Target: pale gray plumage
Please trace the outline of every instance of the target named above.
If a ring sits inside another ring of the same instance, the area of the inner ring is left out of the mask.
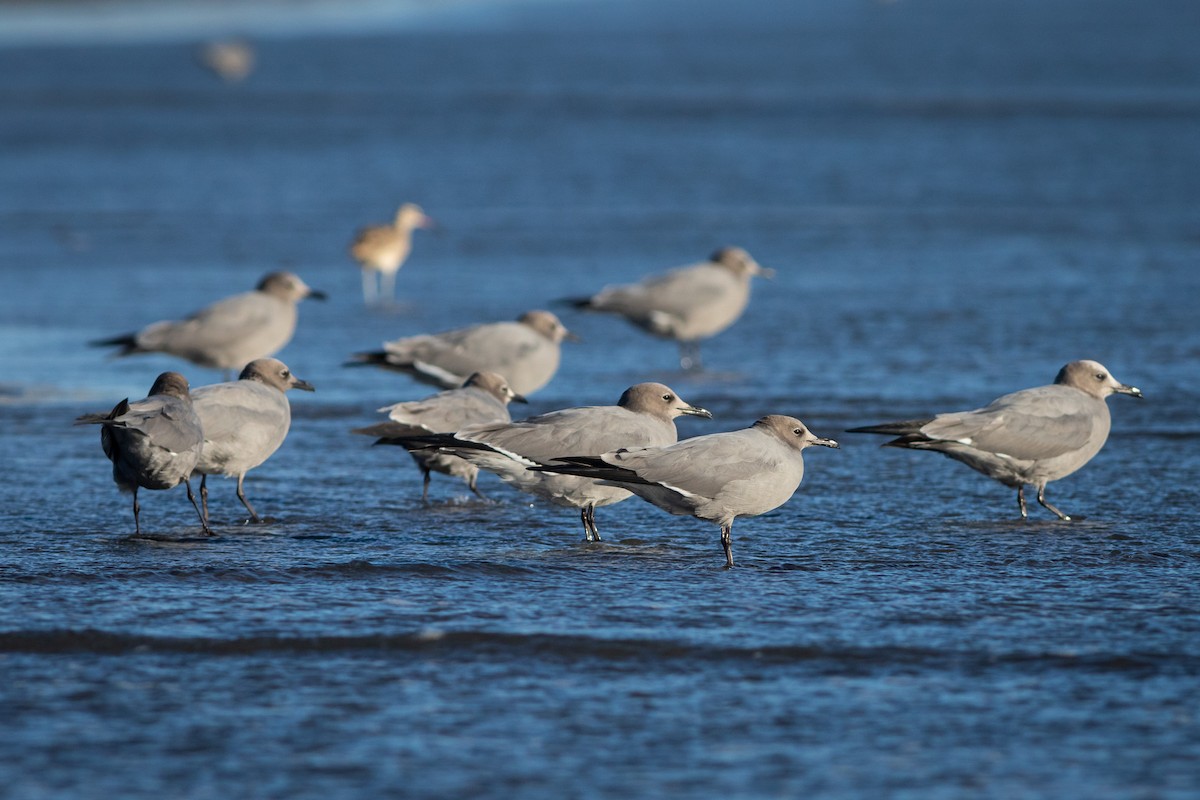
[[[310,384],[295,377],[284,363],[276,359],[255,359],[244,367],[237,381],[214,384],[198,388],[192,392],[193,403],[203,429],[203,448],[194,471],[202,476],[200,491],[204,518],[208,518],[206,478],[209,474],[237,478],[236,494],[254,522],[260,521],[256,511],[245,496],[243,484],[247,472],[262,464],[281,446],[290,429],[290,405],[284,393],[291,389],[314,391]]]
[[[487,323],[438,333],[413,336],[386,342],[382,351],[355,354],[353,364],[371,364],[405,373],[421,382],[445,388],[457,388],[474,372],[491,371],[503,375],[516,393],[527,396],[545,386],[556,372],[560,361],[560,345],[563,340],[575,338],[552,312],[536,310],[525,313],[514,322]]]
[[[393,438],[434,433],[452,433],[467,426],[484,423],[506,423],[511,420],[508,404],[512,401],[527,403],[526,399],[512,390],[503,376],[494,372],[478,372],[471,375],[461,388],[446,391],[418,400],[399,403],[378,409],[387,414],[390,421],[359,429],[352,432],[383,438]],[[423,474],[422,501],[427,501],[431,475],[434,471],[463,479],[474,494],[486,500],[477,486],[478,468],[469,461],[449,452],[415,445],[409,452]]]
[[[596,508],[625,500],[630,494],[622,488],[604,485],[590,479],[527,469],[548,463],[561,453],[598,454],[621,447],[666,444],[677,440],[674,419],[683,414],[712,418],[709,412],[686,403],[670,388],[660,383],[641,383],[626,389],[616,406],[589,406],[560,410],[514,422],[470,426],[448,435],[382,440],[388,443],[434,445],[460,456],[493,473],[517,489],[559,505],[579,508],[587,540],[600,540],[594,517]]]
[[[851,432],[879,433],[898,436],[884,445],[941,452],[1018,491],[1018,502],[1022,519],[1027,517],[1024,485],[1036,486],[1038,502],[1064,521],[1071,518],[1045,500],[1046,484],[1071,474],[1092,459],[1105,444],[1110,428],[1110,414],[1105,399],[1116,392],[1142,398],[1141,390],[1118,382],[1102,364],[1087,359],[1068,363],[1059,372],[1054,384],[1022,390],[1000,397],[985,407],[971,411],[940,414],[934,417],[855,428]]]
[[[838,448],[838,442],[813,435],[798,418],[769,414],[743,430],[694,437],[666,446],[619,449],[596,456],[561,456],[544,469],[592,478],[624,488],[673,515],[688,515],[718,524],[727,567],[733,567],[731,543],[732,524],[737,517],[761,515],[786,503],[799,487],[804,473],[803,450],[812,445]]]
[[[676,341],[681,345],[681,364],[685,369],[698,368],[700,363],[698,342],[724,331],[740,318],[748,303],[751,277],[756,276],[770,277],[773,272],[760,266],[744,249],[727,247],[716,251],[708,261],[674,269],[663,274],[649,276],[638,283],[606,287],[591,297],[572,301],[578,308],[618,314],[636,326],[654,335]]]
[[[296,275],[289,272],[273,272],[263,278],[254,290],[231,296],[206,307],[182,320],[156,322],[135,333],[92,342],[94,346],[121,346],[116,356],[155,352],[161,352],[179,357],[201,366],[227,371],[239,370],[252,360],[272,356],[290,341],[294,333],[298,316],[296,305],[304,298],[324,299],[326,295],[309,287]]]
[[[167,490],[184,482],[188,498],[196,509],[205,533],[211,534],[190,487],[188,479],[200,455],[203,437],[200,421],[193,408],[186,379],[177,372],[164,372],[158,376],[146,398],[132,403],[127,399],[120,402],[108,413],[85,414],[76,419],[75,424],[100,424],[102,448],[112,464],[113,479],[120,490],[132,492],[136,534],[140,535],[140,506],[138,500],[138,489]]]

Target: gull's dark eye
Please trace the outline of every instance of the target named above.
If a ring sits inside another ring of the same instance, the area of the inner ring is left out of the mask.
[[[662,399],[665,401],[670,402],[674,400],[674,398],[671,394],[667,393],[662,396]]]
[[[799,436],[797,437],[805,435],[805,430],[802,428],[795,428],[793,431],[794,435]]]
[[[1098,372],[1100,373],[1096,373],[1095,378],[1099,381],[1103,382],[1107,379],[1107,375],[1102,372]]]

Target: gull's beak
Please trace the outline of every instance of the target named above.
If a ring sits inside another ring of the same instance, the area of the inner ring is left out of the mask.
[[[293,376],[291,388],[311,392],[315,392],[315,388],[309,383]]]
[[[713,415],[706,409],[689,405],[678,407],[676,408],[681,413],[679,414],[696,416],[708,419],[712,419]]]
[[[583,341],[581,337],[574,333],[566,329],[563,335],[563,339],[570,342],[577,343]]]
[[[523,395],[512,392],[510,398],[510,402],[515,402],[523,404],[528,404],[529,401]]]
[[[424,216],[419,224],[419,227],[438,233],[442,233],[444,229],[434,218],[427,216]]]
[[[306,296],[308,298],[323,301],[327,300],[327,295],[324,291],[316,290],[310,288]]]
[[[1115,394],[1116,393],[1126,394],[1138,398],[1143,398],[1143,393],[1139,388],[1123,384],[1114,389]]]
[[[815,437],[808,442],[812,445],[818,445],[838,449],[840,448],[839,443],[832,439]]]
[[[773,279],[776,275],[776,271],[773,269],[756,265],[757,267],[756,274],[766,279]]]

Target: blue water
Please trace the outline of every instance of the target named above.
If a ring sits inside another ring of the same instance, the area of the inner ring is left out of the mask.
[[[1200,268],[1200,7],[1188,0],[769,2],[580,2],[434,7],[415,22],[281,36],[256,28],[257,69],[243,84],[225,85],[196,65],[193,42],[179,38],[0,47],[0,418],[5,426],[0,515],[0,797],[985,797],[1192,798],[1200,791],[1200,424]],[[577,516],[481,479],[489,505],[440,475],[425,507],[418,473],[403,454],[348,434],[385,404],[429,393],[400,375],[340,366],[348,354],[400,335],[507,317],[551,306],[583,337],[527,411],[613,401],[632,382],[662,379],[717,419],[680,421],[681,436],[742,427],[764,413],[791,413],[844,448],[810,453],[804,486],[787,506],[734,526],[737,569],[724,571],[716,527],[631,501],[598,512],[604,543],[585,545]],[[284,267],[332,296],[302,305],[300,330],[281,357],[318,392],[293,397],[294,425],[285,447],[247,479],[247,493],[269,523],[245,526],[231,481],[211,486],[217,537],[202,538],[182,490],[142,493],[142,524],[155,538],[138,539],[93,431],[71,427],[73,416],[144,395],[158,371],[178,367],[198,386],[222,376],[157,355],[113,361],[84,342],[196,309]],[[1050,501],[1085,520],[1061,524],[1035,505],[1022,524],[1012,492],[948,460],[841,433],[846,427],[981,405],[1003,392],[1047,382],[1072,358],[1097,358],[1148,399],[1112,398],[1113,436],[1094,462],[1049,488]],[[552,301],[698,259],[725,243],[743,246],[779,277],[756,285],[748,315],[704,347],[707,373],[680,374],[675,348],[608,318],[578,315]],[[345,244],[359,225],[386,219],[402,200],[419,201],[445,232],[419,235],[399,282],[400,307],[366,312]]]

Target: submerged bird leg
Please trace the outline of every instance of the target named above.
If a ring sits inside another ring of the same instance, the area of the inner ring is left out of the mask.
[[[1070,521],[1071,517],[1065,514],[1045,500],[1044,493],[1045,489],[1044,485],[1038,487],[1037,500],[1042,506],[1052,512],[1061,520],[1066,521]]]
[[[721,525],[721,542],[726,559],[725,569],[732,568],[734,565],[732,554],[731,539],[732,523]]]
[[[703,369],[700,354],[699,344],[694,341],[682,341],[680,344],[680,365],[683,370],[688,371],[698,371]]]
[[[431,471],[426,468],[422,468],[423,476],[423,487],[422,498],[423,504],[428,505],[428,493],[431,480]],[[474,489],[473,485],[471,488]]]
[[[205,534],[210,535],[214,535],[203,516],[190,485],[190,481],[186,479],[184,481],[188,498],[194,507],[201,522],[202,528]]]
[[[208,492],[206,482],[207,474],[202,474],[202,477],[200,487],[200,495],[203,514],[203,519],[206,523],[209,519],[208,502]]]
[[[140,536],[140,522],[139,518],[140,510],[140,506],[138,502],[137,495],[138,488],[136,484],[132,488],[133,500],[133,511],[135,519],[135,536]]]
[[[1023,520],[1027,519],[1027,510],[1026,501],[1024,495],[1024,486],[1023,484],[1018,487],[1018,492],[1017,496],[1021,517]]]
[[[252,522],[257,523],[261,521],[256,512],[246,497],[243,488],[244,473],[238,476],[236,494],[250,514],[250,518]],[[207,513],[204,518],[207,519]]]
[[[583,525],[585,533],[585,541],[589,542],[593,541],[593,533],[591,524],[589,523],[588,514],[588,506],[581,507],[581,521]]]

